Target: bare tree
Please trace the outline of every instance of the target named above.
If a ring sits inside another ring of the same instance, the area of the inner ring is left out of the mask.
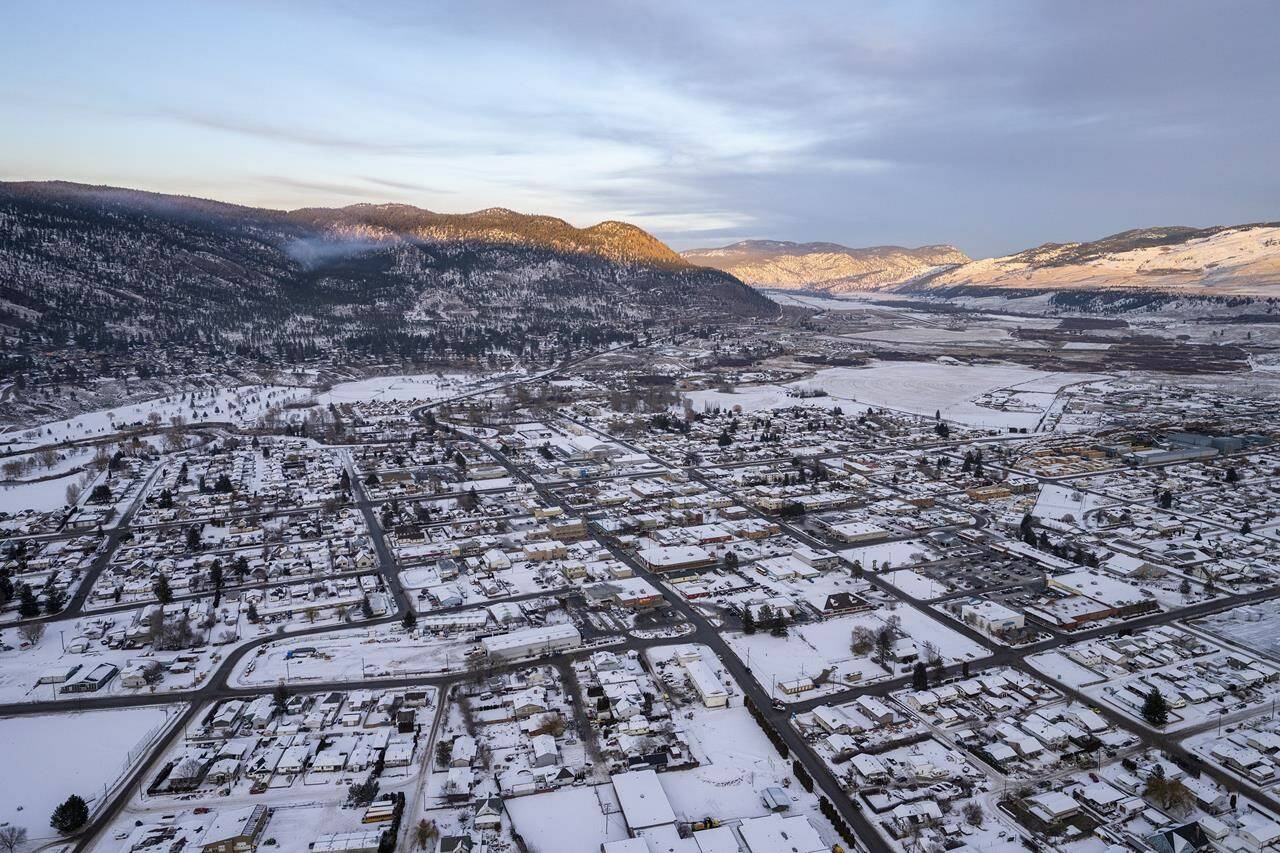
[[[27,836],[27,830],[23,827],[9,825],[0,828],[0,850],[4,850],[7,853],[15,853],[16,850],[25,843]]]
[[[33,647],[39,643],[45,632],[47,626],[43,623],[27,623],[19,626],[18,632],[22,639],[28,643]]]
[[[419,822],[415,828],[414,834],[417,845],[423,849],[426,849],[431,841],[437,834],[437,829],[434,821],[429,821],[423,817]]]

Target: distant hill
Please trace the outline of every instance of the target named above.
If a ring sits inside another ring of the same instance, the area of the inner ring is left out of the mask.
[[[961,251],[949,245],[932,245],[913,249],[896,246],[853,248],[833,243],[801,243],[765,240],[748,240],[717,248],[695,249],[682,253],[684,259],[692,263],[720,269],[754,286],[822,291],[835,293],[879,290],[896,286],[924,274],[967,263],[971,260]]]
[[[0,184],[0,332],[33,345],[75,343],[92,350],[124,349],[140,343],[191,342],[262,358],[342,346],[372,353],[445,357],[493,352],[553,351],[567,345],[611,340],[648,322],[694,322],[719,316],[773,316],[777,305],[728,274],[694,266],[642,229],[616,221],[579,229],[560,219],[491,209],[468,214],[442,214],[406,205],[361,205],[281,211],[127,189],[49,182]]]
[[[1130,230],[1091,242],[1046,244],[1011,255],[971,262],[912,283],[908,288],[925,291],[954,288],[958,291],[985,288],[1021,290],[1066,291],[1145,290],[1176,295],[1200,295],[1265,297],[1280,296],[1280,222],[1198,228],[1173,226]]]

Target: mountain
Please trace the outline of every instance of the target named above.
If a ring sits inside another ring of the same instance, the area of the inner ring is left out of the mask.
[[[645,231],[622,222],[605,222],[581,230],[560,219],[491,209],[469,214],[441,214],[405,205],[364,205],[280,211],[119,188],[51,183],[0,183],[0,332],[34,347],[72,342],[92,351],[128,349],[146,343],[192,344],[261,358],[300,357],[340,346],[369,353],[441,357],[555,350],[624,338],[646,324],[776,315],[777,305],[730,275],[694,266]]]
[[[895,246],[854,248],[832,243],[800,243],[764,240],[749,240],[718,248],[696,249],[682,253],[685,260],[727,272],[754,286],[825,291],[834,293],[885,289],[938,269],[969,262],[967,255],[952,246],[936,245],[912,249]]]
[[[1131,230],[1090,242],[1056,244],[1050,243],[1010,255],[971,262],[912,283],[906,288],[927,291],[954,288],[956,292],[985,288],[1045,291],[1141,290],[1178,295],[1280,297],[1280,222],[1242,225],[1195,228],[1175,226]]]

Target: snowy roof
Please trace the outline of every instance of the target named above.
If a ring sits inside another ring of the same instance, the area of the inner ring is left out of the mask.
[[[651,769],[613,775],[611,780],[628,827],[634,832],[645,828],[675,823],[675,815],[656,773]]]
[[[802,815],[783,817],[778,814],[744,820],[739,829],[750,853],[824,853],[828,849],[806,817]]]

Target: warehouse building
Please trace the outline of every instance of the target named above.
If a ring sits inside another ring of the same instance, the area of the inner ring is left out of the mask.
[[[549,655],[581,647],[581,635],[575,626],[566,623],[532,628],[484,638],[481,642],[484,650],[491,659],[508,661],[537,656]]]

